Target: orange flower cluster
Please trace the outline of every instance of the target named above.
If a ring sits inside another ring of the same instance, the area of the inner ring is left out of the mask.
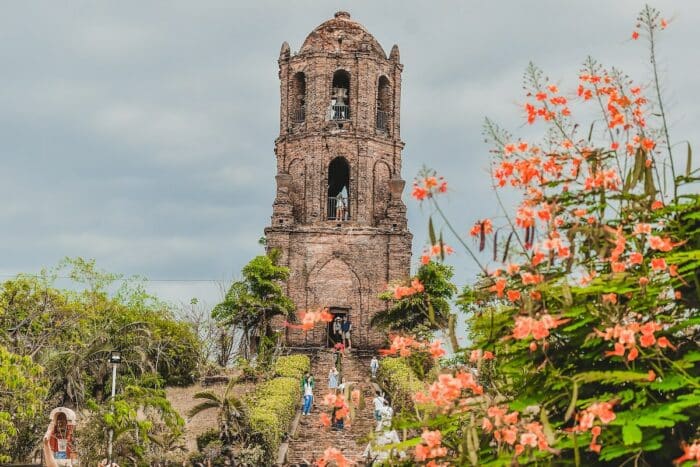
[[[528,316],[519,316],[515,318],[515,325],[512,336],[516,339],[522,340],[527,338],[531,335],[536,341],[548,337],[550,333],[549,330],[557,327],[571,320],[568,319],[556,319],[548,314],[544,314],[539,320]]]
[[[599,453],[602,446],[596,442],[602,430],[600,425],[594,425],[595,419],[598,418],[602,424],[607,425],[617,417],[612,410],[613,402],[595,402],[586,409],[582,411],[577,415],[578,425],[574,427],[574,431],[582,432],[590,430],[592,434],[592,439],[589,448],[593,451]]]
[[[397,300],[407,297],[411,296],[417,293],[422,293],[424,290],[424,286],[418,278],[412,278],[410,286],[405,286],[397,285],[392,288],[394,298]]]
[[[477,237],[483,234],[489,234],[493,232],[493,225],[491,219],[486,219],[477,221],[476,222],[470,231],[470,236]]]
[[[608,116],[608,125],[611,129],[619,126],[625,130],[631,129],[634,124],[643,129],[646,125],[643,108],[649,101],[641,95],[641,88],[635,86],[625,90],[620,82],[606,73],[601,76],[593,74],[583,74],[579,76],[580,82],[577,94],[587,100],[593,95],[607,97],[606,108]],[[651,144],[647,143],[646,148]]]
[[[421,264],[428,264],[433,257],[440,256],[446,256],[450,255],[454,253],[454,249],[450,246],[446,244],[442,243],[437,243],[439,244],[432,245],[429,249],[425,249],[421,257]]]
[[[438,339],[430,343],[419,341],[409,336],[392,335],[394,336],[390,336],[391,344],[389,349],[380,349],[379,353],[384,356],[393,355],[398,355],[404,357],[410,356],[414,350],[427,350],[433,358],[440,358],[446,353],[442,346],[442,341]]]
[[[658,250],[663,252],[667,252],[671,250],[675,247],[680,245],[686,242],[679,242],[673,243],[669,237],[663,238],[658,236],[650,235],[648,238],[648,242],[651,249]]]
[[[470,352],[470,356],[469,361],[473,363],[479,362],[481,360],[491,360],[495,358],[493,353],[490,351],[482,351],[482,349],[475,349]]]
[[[621,183],[620,178],[616,170],[611,168],[606,170],[599,170],[594,173],[592,171],[590,174],[584,181],[584,190],[590,190],[603,187],[610,190],[615,191],[619,190]]]
[[[337,448],[329,447],[324,452],[323,457],[316,462],[316,467],[324,467],[332,465],[336,467],[347,467],[353,465],[354,463],[345,458],[341,451]]]
[[[639,339],[639,343],[642,347],[647,348],[656,345],[661,348],[675,348],[666,337],[660,337],[657,339],[654,334],[662,329],[661,324],[654,322],[648,322],[641,325],[635,321],[625,326],[617,324],[613,327],[607,327],[604,333],[596,329],[595,333],[606,341],[617,340],[614,345],[614,350],[605,352],[605,356],[619,356],[624,357],[628,350],[627,360],[632,361],[638,358],[639,352],[637,345],[637,334],[641,334]]]
[[[314,328],[317,323],[322,322],[327,323],[333,321],[333,316],[326,307],[323,309],[319,309],[315,311],[300,311],[299,313],[301,324],[293,324],[285,321],[285,325],[288,327],[308,331]]]
[[[548,93],[543,90],[535,93],[535,100],[540,103],[538,107],[529,102],[525,104],[525,110],[527,114],[527,122],[532,125],[536,120],[539,117],[547,121],[554,119],[559,114],[560,116],[567,117],[571,114],[566,97],[559,95],[559,88],[555,85],[551,84],[547,86]]]
[[[700,440],[696,440],[691,444],[689,445],[685,443],[682,443],[683,455],[678,458],[674,459],[673,464],[682,464],[687,461],[694,460],[696,461],[696,466],[700,466]]]
[[[443,177],[428,176],[414,181],[412,193],[411,192],[412,197],[419,201],[423,201],[425,199],[433,196],[438,193],[445,193],[447,190],[447,183]]]
[[[335,414],[336,420],[341,420],[349,415],[349,408],[347,404],[343,395],[341,394],[328,393],[324,397],[323,404],[332,407],[336,409]],[[325,425],[325,420],[321,419],[321,423]]]
[[[451,407],[461,399],[463,391],[469,389],[473,394],[478,395],[483,393],[483,387],[477,383],[472,373],[463,371],[459,371],[454,376],[450,374],[440,374],[437,380],[428,388],[427,392],[419,392],[414,395],[414,401],[421,404],[428,404],[446,408]]]
[[[550,450],[549,444],[543,430],[543,426],[538,422],[526,422],[523,420],[519,420],[519,413],[515,411],[508,413],[506,407],[492,406],[487,409],[487,416],[482,418],[482,428],[485,432],[489,433],[493,432],[494,438],[498,444],[505,443],[514,447],[516,455],[520,455],[527,447],[536,448],[542,450]]]
[[[440,465],[433,460],[447,455],[447,449],[441,445],[442,435],[439,430],[431,431],[427,430],[422,433],[421,438],[422,442],[416,446],[414,456],[417,461],[422,462],[429,460],[428,467],[436,467]]]

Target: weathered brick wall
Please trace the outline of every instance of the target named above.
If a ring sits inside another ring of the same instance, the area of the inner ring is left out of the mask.
[[[394,45],[389,58],[375,39],[346,13],[338,12],[334,18],[322,24],[307,37],[298,54],[292,55],[288,45],[283,43],[279,61],[280,93],[280,135],[274,144],[277,161],[277,194],[274,205],[271,226],[265,230],[269,247],[282,250],[282,262],[292,270],[286,289],[299,309],[326,307],[349,308],[354,330],[353,344],[360,347],[377,347],[383,344],[383,335],[369,327],[370,316],[386,306],[376,297],[392,282],[406,278],[410,273],[411,235],[407,228],[402,192],[400,123],[399,110],[402,66],[399,62],[398,48]],[[350,166],[349,195],[350,221],[327,220],[328,166],[335,157],[344,157]],[[341,69],[350,74],[349,119],[337,122],[329,119],[333,74]],[[326,330],[318,328],[308,333],[288,330],[289,344],[323,345],[326,341]],[[381,88],[382,111],[387,112],[387,129],[377,129],[376,121]],[[304,119],[300,121],[300,101],[304,106]],[[300,85],[301,72],[305,86]]]

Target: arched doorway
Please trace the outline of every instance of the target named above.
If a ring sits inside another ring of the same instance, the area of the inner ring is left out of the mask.
[[[344,157],[337,157],[330,162],[328,170],[327,212],[327,220],[347,221],[351,219],[350,204],[350,167],[347,161]]]

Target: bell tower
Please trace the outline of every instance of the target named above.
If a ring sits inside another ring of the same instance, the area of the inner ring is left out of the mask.
[[[407,229],[406,208],[401,198],[405,183],[401,176],[400,99],[402,68],[398,46],[394,45],[388,57],[376,39],[346,12],[340,11],[309,34],[298,53],[291,54],[288,43],[283,43],[278,61],[280,84],[280,133],[275,142],[277,165],[277,187],[270,226],[265,231],[268,247],[281,250],[281,263],[291,269],[286,291],[300,310],[328,307],[337,316],[348,316],[353,326],[353,347],[372,348],[382,345],[384,336],[369,326],[371,316],[386,305],[376,297],[390,282],[407,278],[410,272],[412,234]],[[287,328],[288,345],[332,346],[332,330],[318,327],[307,333]]]

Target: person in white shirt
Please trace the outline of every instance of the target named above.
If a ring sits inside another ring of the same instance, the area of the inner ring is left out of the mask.
[[[366,465],[370,466],[377,465],[383,465],[384,462],[388,461],[392,453],[396,453],[396,449],[373,449],[376,447],[380,447],[400,443],[400,439],[396,431],[397,430],[386,430],[379,434],[375,441],[368,444],[362,456],[366,459]],[[399,456],[403,458],[405,453],[399,452]]]
[[[385,399],[384,398],[379,391],[376,391],[375,396],[373,399],[374,413],[374,418],[377,423],[377,431],[380,431],[381,427],[382,414],[382,410],[384,406]]]
[[[373,356],[373,357],[370,363],[371,374],[373,379],[375,379],[379,366],[379,362],[376,356]]]

